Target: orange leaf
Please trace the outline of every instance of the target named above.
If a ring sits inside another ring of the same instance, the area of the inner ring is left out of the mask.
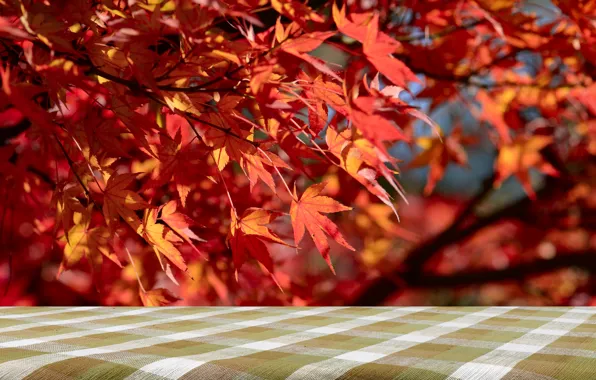
[[[535,168],[548,175],[554,176],[558,175],[558,171],[554,167],[544,160],[540,152],[544,148],[552,143],[553,139],[551,136],[544,136],[538,135],[529,137],[521,135],[517,137],[511,144],[502,146],[495,165],[498,176],[496,182],[499,186],[504,180],[513,175],[517,177],[524,188],[530,199],[535,199],[535,194],[530,181],[529,172],[530,168]]]
[[[319,47],[325,40],[331,37],[337,33],[333,31],[328,31],[326,32],[316,32],[304,34],[297,38],[287,40],[287,41],[281,44],[280,48],[286,52],[301,53],[307,53],[312,51]]]
[[[58,276],[65,270],[71,267],[77,263],[84,257],[86,257],[91,267],[94,277],[98,278],[103,255],[120,267],[122,266],[117,256],[113,253],[109,243],[110,234],[107,228],[101,226],[90,228],[92,206],[83,213],[76,213],[80,219],[67,233],[67,244],[64,249],[64,256],[58,272]]]
[[[174,232],[164,225],[157,223],[157,209],[147,210],[143,221],[142,234],[146,241],[154,247],[158,251],[169,259],[176,266],[183,271],[187,271],[187,267],[182,255],[172,243],[173,242],[180,242],[182,241]]]
[[[408,166],[410,168],[417,168],[429,165],[429,171],[426,185],[424,191],[425,195],[429,195],[434,188],[437,182],[443,178],[446,169],[449,163],[453,162],[461,166],[468,167],[467,154],[462,145],[463,141],[469,143],[475,140],[470,137],[461,137],[461,126],[456,126],[451,134],[442,141],[442,137],[423,137],[418,139],[417,143],[425,149],[411,161]]]
[[[58,185],[52,201],[55,202],[56,212],[56,219],[60,221],[64,230],[67,241],[69,240],[69,236],[68,232],[73,225],[73,216],[75,212],[82,213],[86,210],[77,198],[77,197],[82,191],[79,185],[70,183],[60,187]]]
[[[120,217],[127,223],[138,233],[141,225],[141,221],[134,211],[150,207],[137,193],[125,188],[136,178],[137,174],[129,173],[112,175],[108,180],[106,186],[103,191],[104,197],[103,213],[109,227],[114,228]]]
[[[341,245],[351,250],[355,250],[343,237],[334,223],[321,213],[333,213],[343,211],[351,210],[352,208],[343,205],[329,197],[319,195],[328,183],[321,183],[310,186],[299,199],[294,188],[294,196],[296,200],[292,201],[290,213],[294,233],[295,243],[299,244],[303,237],[306,229],[310,234],[317,248],[328,264],[333,273],[335,272],[330,260],[329,254],[330,248],[325,233],[330,236]]]
[[[400,43],[388,35],[379,31],[379,17],[377,13],[369,14],[351,14],[351,20],[347,19],[345,8],[339,9],[334,3],[332,14],[335,22],[340,32],[352,38],[357,40],[363,44],[363,50],[368,60],[375,68],[396,85],[401,87],[406,88],[409,81],[419,82],[419,80],[411,70],[401,61],[390,55],[400,47]]]
[[[234,264],[237,270],[243,265],[249,255],[261,263],[269,272],[273,277],[273,262],[270,256],[267,248],[264,242],[272,242],[284,245],[289,246],[266,226],[281,214],[257,208],[249,208],[243,214],[241,218],[236,217],[234,210],[232,212],[232,221],[229,234],[228,239],[233,255]]]
[[[255,186],[259,179],[263,181],[275,193],[275,182],[270,172],[264,165],[289,168],[279,157],[269,151],[266,155],[260,154],[256,147],[250,143],[254,137],[253,132],[243,130],[239,130],[241,134],[237,135],[228,132],[213,128],[202,128],[199,131],[206,144],[212,148],[212,156],[216,163],[218,169],[221,171],[225,168],[231,159],[238,162],[242,170],[249,179],[250,183],[251,189]]]
[[[177,206],[176,201],[169,201],[161,210],[161,215],[160,219],[164,222],[183,239],[200,255],[205,258],[206,258],[205,254],[196,248],[192,242],[191,239],[204,242],[205,241],[197,236],[189,227],[194,224],[191,218],[181,213],[176,211]]]
[[[485,120],[492,124],[497,131],[503,143],[507,144],[511,143],[509,128],[504,118],[504,112],[503,105],[496,102],[491,95],[483,91],[477,92],[476,99],[480,102],[481,110],[480,118]]]
[[[154,307],[165,306],[182,299],[173,294],[168,290],[163,288],[159,288],[148,291],[143,292],[141,289],[139,292],[140,297],[144,306],[149,307]]]
[[[271,0],[271,6],[279,13],[297,22],[304,23],[309,20],[318,23],[324,22],[324,18],[310,8],[306,5],[298,1],[286,0]]]
[[[380,172],[394,189],[403,195],[395,179],[395,175],[384,162],[391,161],[381,151],[359,133],[353,133],[349,130],[345,130],[339,134],[334,130],[329,128],[326,135],[326,141],[329,149],[340,161],[340,166],[349,174],[394,211],[397,217],[397,211],[391,201],[391,197],[387,192],[377,181],[377,172]],[[375,169],[364,167],[366,163]]]

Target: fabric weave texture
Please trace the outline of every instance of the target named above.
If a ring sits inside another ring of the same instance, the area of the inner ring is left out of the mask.
[[[166,308],[60,307],[41,308],[0,307],[0,379],[116,379],[139,380],[162,379],[261,379],[310,379],[315,380],[382,379],[425,380],[463,379],[504,380],[536,379],[585,380],[596,379],[596,308],[580,307],[369,307],[170,307]]]

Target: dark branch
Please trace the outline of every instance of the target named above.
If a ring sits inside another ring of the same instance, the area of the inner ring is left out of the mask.
[[[596,271],[596,251],[587,251],[582,253],[566,254],[561,254],[551,259],[540,259],[516,265],[501,270],[488,269],[478,270],[448,275],[430,275],[420,276],[415,280],[408,283],[410,287],[417,288],[452,287],[463,286],[501,281],[523,279],[529,276],[551,272],[559,269],[571,267],[579,267],[591,271]]]
[[[402,269],[392,274],[407,286],[414,285],[420,286],[422,281],[426,282],[426,279],[438,277],[424,272],[424,266],[427,261],[442,249],[454,243],[464,241],[479,231],[503,219],[524,217],[529,211],[533,201],[527,198],[523,198],[491,214],[479,218],[465,228],[459,228],[454,224],[462,224],[465,220],[467,215],[458,217],[452,225],[434,238],[414,248],[409,254],[402,265]],[[353,301],[353,305],[360,306],[381,304],[394,293],[402,287],[386,275],[375,280],[363,290],[361,294]],[[545,197],[556,189],[558,190],[565,189],[571,186],[571,182],[560,179],[549,179],[546,185],[536,193],[538,197]],[[463,214],[471,213],[472,208],[467,207]],[[472,202],[478,202],[478,195]],[[479,281],[484,277],[478,276]],[[469,274],[475,279],[474,274]],[[488,281],[489,276],[485,277]]]
[[[354,306],[377,306],[381,304],[392,294],[407,287],[408,289],[435,288],[452,288],[512,280],[522,280],[532,276],[551,272],[560,269],[572,267],[578,267],[592,272],[596,271],[596,251],[587,251],[582,253],[566,254],[561,254],[551,259],[539,259],[498,270],[490,269],[482,269],[446,275],[439,275],[427,274],[409,277],[406,283],[406,287],[400,287],[397,283],[386,277],[381,278],[368,288],[351,303]],[[388,295],[386,289],[392,289]]]

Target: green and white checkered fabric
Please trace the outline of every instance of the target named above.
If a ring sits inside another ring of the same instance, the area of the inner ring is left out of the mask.
[[[106,308],[96,307],[68,308],[0,308],[0,379],[123,379],[134,380],[157,379],[410,379],[414,380],[473,379],[545,379],[584,380],[596,379],[596,308],[540,308],[506,307],[444,308],[438,307],[383,307],[369,308],[335,307],[309,308],[241,307]]]

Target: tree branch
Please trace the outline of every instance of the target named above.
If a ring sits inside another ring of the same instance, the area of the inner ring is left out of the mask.
[[[164,91],[187,93],[210,92],[225,92],[236,91],[240,88],[235,87],[225,88],[205,88],[218,82],[226,78],[225,74],[224,76],[215,78],[215,79],[205,83],[200,86],[190,87],[178,87],[167,85],[158,85],[157,88]],[[100,76],[133,89],[148,91],[148,88],[143,87],[135,81],[124,79],[105,72],[94,66],[91,66],[87,73],[92,73]],[[239,68],[243,68],[245,66],[239,66]],[[232,70],[231,73],[237,70]]]
[[[489,269],[484,269],[446,275],[429,275],[419,276],[407,283],[410,287],[415,288],[454,287],[521,279],[526,277],[550,272],[560,269],[570,267],[580,267],[590,271],[596,271],[596,251],[586,251],[581,253],[570,253],[558,255],[551,259],[540,259],[527,262],[499,270]]]
[[[423,268],[426,262],[440,250],[454,243],[464,241],[482,229],[506,218],[517,218],[527,212],[533,202],[525,197],[489,215],[478,218],[475,222],[464,228],[453,227],[454,223],[434,238],[414,248],[406,258],[400,270],[392,274],[407,286],[414,285],[420,286],[422,281],[426,282],[427,278],[435,279],[439,278],[431,274],[424,273]],[[387,275],[372,281],[351,304],[358,306],[380,305],[395,292],[401,289],[402,285],[393,280]],[[555,190],[565,189],[571,186],[571,181],[566,181],[560,178],[556,180],[552,179],[552,183],[548,183],[537,192],[537,196],[543,197]],[[455,222],[460,224],[465,220],[467,215],[473,207],[468,206]],[[486,271],[477,277],[479,282],[483,278],[489,279],[491,275],[486,276]],[[482,192],[473,199],[472,203],[479,202],[478,197],[483,197]],[[471,278],[475,278],[474,272],[470,272]]]
[[[596,251],[587,251],[582,253],[566,254],[561,254],[551,259],[540,259],[519,264],[506,268],[497,270],[493,269],[481,269],[444,275],[428,274],[409,277],[405,282],[406,286],[401,287],[388,277],[383,277],[377,280],[370,286],[351,303],[352,306],[379,306],[393,293],[401,289],[451,288],[513,280],[524,279],[529,276],[542,274],[569,267],[579,267],[592,272],[596,272]],[[374,296],[375,292],[384,296]],[[386,289],[392,289],[388,295]]]
[[[459,240],[452,240],[462,234],[457,234],[459,227],[474,213],[475,209],[482,201],[493,189],[494,175],[485,180],[482,188],[472,199],[457,217],[450,226],[430,241],[419,246],[410,253],[404,262],[405,267],[412,271],[417,273],[421,271],[424,263],[434,255],[436,251],[448,244]],[[468,236],[463,234],[463,237]]]

